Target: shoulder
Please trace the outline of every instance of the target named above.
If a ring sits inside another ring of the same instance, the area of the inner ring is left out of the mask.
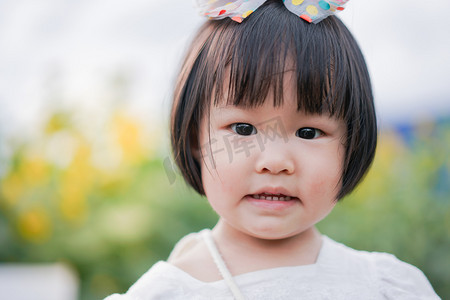
[[[201,245],[202,239],[202,231],[198,232],[194,232],[187,235],[180,239],[176,244],[170,254],[167,260],[168,262],[172,263],[175,261],[182,259],[188,255],[190,253],[194,251]]]
[[[184,237],[176,244],[167,261],[160,261],[155,264],[133,284],[125,294],[113,294],[103,300],[125,300],[158,299],[185,299],[185,295],[199,287],[202,283],[196,280],[195,272],[200,272],[197,270],[204,270],[204,265],[198,263],[210,256],[204,254],[201,232],[188,234]]]
[[[182,294],[183,279],[177,272],[176,268],[163,261],[159,261],[154,265],[133,284],[125,294],[114,294],[104,299],[105,300],[130,300],[153,299],[159,299],[163,298],[178,299]]]
[[[400,260],[392,254],[380,252],[372,252],[356,250],[334,241],[324,236],[328,246],[329,251],[333,251],[336,259],[341,259],[341,268],[357,273],[369,279],[373,284],[374,288],[380,292],[385,297],[389,299],[439,299],[423,272],[416,267]]]
[[[440,299],[434,291],[430,283],[422,271],[416,267],[400,260],[391,254],[374,252],[372,255],[372,260],[375,267],[376,274],[380,291],[390,298],[397,299],[401,299],[405,297],[413,295],[421,299]]]
[[[170,255],[168,259],[168,262],[196,279],[205,282],[209,282],[216,281],[221,279],[213,260],[204,241],[203,236],[204,231],[208,231],[210,229],[206,229],[197,233],[192,233],[186,236],[177,243]]]

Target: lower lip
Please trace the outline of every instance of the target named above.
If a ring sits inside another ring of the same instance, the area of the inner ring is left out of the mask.
[[[297,204],[299,200],[297,199],[290,200],[288,201],[266,200],[253,198],[252,196],[245,196],[246,200],[251,204],[257,207],[270,210],[274,210],[278,211],[282,210],[287,209]]]

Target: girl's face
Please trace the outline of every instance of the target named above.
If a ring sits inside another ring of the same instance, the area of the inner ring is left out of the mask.
[[[343,143],[346,130],[345,122],[323,115],[310,115],[297,111],[295,91],[292,84],[284,89],[284,105],[274,108],[271,92],[262,106],[249,109],[224,105],[211,108],[210,119],[204,118],[201,123],[199,138],[203,158],[200,157],[203,187],[209,202],[220,217],[222,224],[251,236],[264,239],[280,239],[298,235],[309,230],[332,210],[341,185],[340,181],[345,151]]]

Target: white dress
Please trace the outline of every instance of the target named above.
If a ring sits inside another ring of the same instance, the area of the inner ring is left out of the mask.
[[[308,265],[276,268],[256,271],[213,282],[203,282],[194,278],[185,272],[165,261],[159,261],[148,271],[123,295],[116,294],[109,296],[105,300],[196,299],[200,300],[213,299],[241,299],[242,294],[244,299],[331,299],[335,300],[344,299],[393,299],[397,300],[408,299],[440,299],[434,291],[424,274],[417,268],[399,260],[391,254],[374,252],[358,251],[336,242],[326,236],[322,236],[323,240],[322,246],[315,264]],[[177,244],[169,258],[176,256],[202,239],[210,243],[209,248],[212,256],[217,258],[218,253],[212,240],[209,230],[204,230],[198,233],[192,233],[185,237]],[[221,274],[227,278],[227,270],[222,270]],[[239,291],[233,291],[233,284]],[[216,264],[222,263],[215,259]]]

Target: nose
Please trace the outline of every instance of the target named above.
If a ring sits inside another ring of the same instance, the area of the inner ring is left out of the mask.
[[[289,174],[293,174],[295,170],[295,165],[293,157],[294,154],[289,151],[287,143],[280,142],[280,143],[275,142],[266,144],[266,148],[260,152],[256,164],[256,172],[261,173],[279,174],[282,173]]]

